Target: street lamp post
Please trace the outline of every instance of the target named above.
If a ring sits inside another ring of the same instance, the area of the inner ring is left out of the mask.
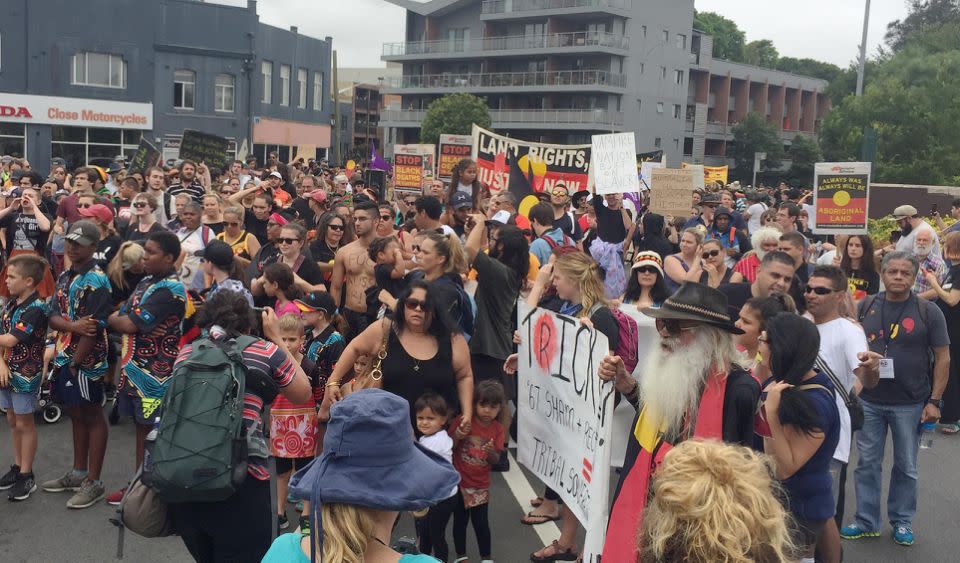
[[[866,56],[866,48],[870,10],[870,0],[866,0],[865,9],[865,13],[863,23],[862,38],[860,46],[860,50],[858,71],[856,89],[856,96],[861,96],[863,92],[864,79]]]

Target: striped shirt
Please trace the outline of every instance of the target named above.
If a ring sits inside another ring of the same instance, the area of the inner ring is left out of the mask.
[[[202,205],[204,196],[208,193],[202,185],[195,181],[186,185],[179,183],[174,183],[167,188],[167,192],[172,199],[181,193],[185,193],[191,196],[192,200],[197,203]]]

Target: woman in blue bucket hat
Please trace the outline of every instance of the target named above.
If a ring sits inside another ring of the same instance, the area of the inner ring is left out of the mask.
[[[345,563],[436,563],[436,559],[426,555],[401,555],[390,548],[390,537],[398,512],[420,510],[441,502],[459,482],[459,476],[451,463],[416,443],[409,419],[409,406],[405,399],[380,389],[364,389],[351,394],[331,407],[331,416],[324,439],[322,454],[293,476],[290,483],[291,496],[311,502],[311,535],[285,534],[277,538],[263,559],[263,563],[307,563],[314,561]]]

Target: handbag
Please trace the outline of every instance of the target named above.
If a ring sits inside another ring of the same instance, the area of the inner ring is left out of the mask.
[[[381,368],[383,360],[387,358],[387,345],[389,336],[390,326],[389,321],[386,317],[381,320],[382,332],[381,343],[375,361],[371,362],[363,374],[355,376],[352,380],[340,387],[344,396],[361,389],[372,388],[382,389],[382,379],[383,373]]]
[[[854,389],[852,389],[847,393],[842,392],[845,388],[834,373],[819,354],[815,362],[815,367],[828,376],[838,393],[840,393],[843,399],[848,412],[851,424],[851,433],[856,431],[862,429],[864,422],[864,413],[863,408]]]
[[[173,522],[166,502],[142,481],[142,465],[131,481],[116,511],[116,516],[109,521],[118,527],[117,559],[123,559],[124,533],[127,529],[145,538],[155,538],[171,536],[175,533]]]

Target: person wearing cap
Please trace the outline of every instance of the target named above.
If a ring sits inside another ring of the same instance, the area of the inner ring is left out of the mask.
[[[255,306],[253,297],[243,280],[243,271],[238,259],[235,254],[235,250],[227,243],[219,239],[210,242],[205,248],[195,251],[195,255],[201,259],[201,269],[209,286],[200,293],[207,300],[219,291],[226,290],[232,291],[242,294],[247,300],[251,307]]]
[[[728,268],[734,267],[742,255],[752,249],[750,242],[746,235],[746,232],[734,226],[733,221],[733,213],[728,207],[720,206],[715,210],[713,223],[707,226],[706,240],[716,240],[720,243],[725,263]]]
[[[146,277],[141,280],[125,303],[106,320],[112,332],[122,334],[121,369],[124,376],[117,391],[117,403],[120,416],[131,416],[136,426],[135,469],[143,463],[145,437],[154,425],[154,418],[172,374],[172,367],[179,351],[177,345],[182,335],[181,323],[186,313],[187,293],[175,267],[181,253],[180,241],[172,232],[160,232],[149,235],[144,245],[143,266]],[[107,504],[119,505],[126,487],[107,496]]]
[[[937,256],[941,255],[940,241],[939,236],[934,228],[921,218],[917,209],[911,205],[900,205],[893,212],[893,217],[901,231],[901,236],[895,244],[891,244],[876,251],[876,255],[881,257],[890,252],[896,251],[909,252],[914,252],[914,242],[917,232],[928,229],[933,235],[933,242],[932,253]]]
[[[79,209],[81,216],[97,225],[101,239],[98,244],[97,251],[94,255],[94,260],[105,270],[110,262],[116,254],[123,241],[117,234],[114,224],[114,217],[112,211],[104,205],[98,203],[88,207]]]
[[[103,379],[108,367],[107,356],[108,343],[106,330],[107,319],[113,308],[110,281],[93,258],[101,235],[95,224],[85,219],[72,224],[65,238],[65,252],[72,265],[59,276],[50,306],[49,327],[58,332],[55,357],[52,363],[54,394],[67,411],[73,427],[73,468],[60,478],[42,483],[41,488],[47,492],[76,491],[67,503],[68,508],[88,508],[104,497],[105,490],[100,478],[107,442],[108,429],[101,405],[104,395]]]
[[[515,225],[523,231],[532,234],[532,228],[527,217],[519,214],[516,207],[517,203],[516,196],[508,191],[502,191],[491,198],[487,213],[489,219],[500,212],[505,212],[510,219],[510,224]]]
[[[445,224],[450,226],[462,242],[465,240],[467,219],[470,211],[473,207],[473,203],[469,195],[461,191],[453,193],[450,199],[450,206],[446,218]]]
[[[39,189],[26,182],[32,182],[29,176],[23,176],[27,179],[23,187],[15,191],[15,196],[7,207],[0,210],[0,228],[4,229],[6,260],[20,254],[44,255],[48,236],[52,226],[51,217],[43,213],[39,205]],[[54,281],[50,272],[38,286],[38,291],[43,299],[48,297],[53,293]],[[0,296],[9,297],[9,292],[5,284],[0,284]]]
[[[650,251],[641,251],[635,256],[627,286],[622,303],[634,305],[638,310],[647,307],[658,307],[668,298],[670,294],[665,281],[665,276],[663,268],[663,260],[658,253]]]
[[[180,166],[178,167],[179,173],[177,182],[173,183],[168,187],[167,192],[172,198],[182,193],[188,194],[194,202],[202,205],[203,197],[207,191],[197,178],[198,167],[194,161],[188,159],[181,162]]]
[[[116,195],[118,193],[120,184],[126,177],[126,170],[119,162],[112,162],[106,170],[108,176],[108,180],[105,184],[105,188],[111,197]]]
[[[700,213],[691,217],[687,221],[684,225],[684,229],[691,228],[701,225],[708,229],[713,223],[715,210],[720,206],[720,202],[718,194],[708,193],[702,196],[698,205]]]
[[[58,204],[56,214],[56,220],[52,230],[56,234],[64,234],[66,226],[82,219],[79,213],[78,205],[80,196],[96,196],[95,202],[103,204],[113,211],[113,205],[109,198],[96,195],[95,187],[100,175],[94,167],[80,167],[75,170],[72,177],[72,185],[73,193],[61,199]]]
[[[743,333],[730,319],[726,297],[718,290],[694,283],[685,283],[658,308],[644,308],[640,312],[655,319],[660,340],[651,347],[643,377],[639,382],[628,373],[621,358],[610,354],[599,364],[598,375],[603,381],[614,381],[615,388],[638,410],[629,434],[626,456],[613,503],[602,558],[611,561],[635,561],[638,555],[636,538],[648,497],[650,480],[667,450],[689,438],[709,439],[747,446],[751,445],[754,437],[754,415],[759,397],[759,385],[749,372],[736,363],[740,355],[735,346],[733,335]],[[692,419],[698,421],[692,429],[686,425]]]
[[[409,406],[406,400],[380,389],[365,389],[353,393],[332,407],[321,454],[292,477],[290,487],[292,496],[309,502],[315,524],[310,535],[285,534],[277,538],[263,559],[264,563],[307,563],[312,560],[335,561],[363,561],[367,563],[436,563],[436,559],[426,555],[399,554],[390,547],[393,527],[399,512],[421,510],[442,502],[461,479],[451,463],[414,440],[413,428],[405,421]]]

